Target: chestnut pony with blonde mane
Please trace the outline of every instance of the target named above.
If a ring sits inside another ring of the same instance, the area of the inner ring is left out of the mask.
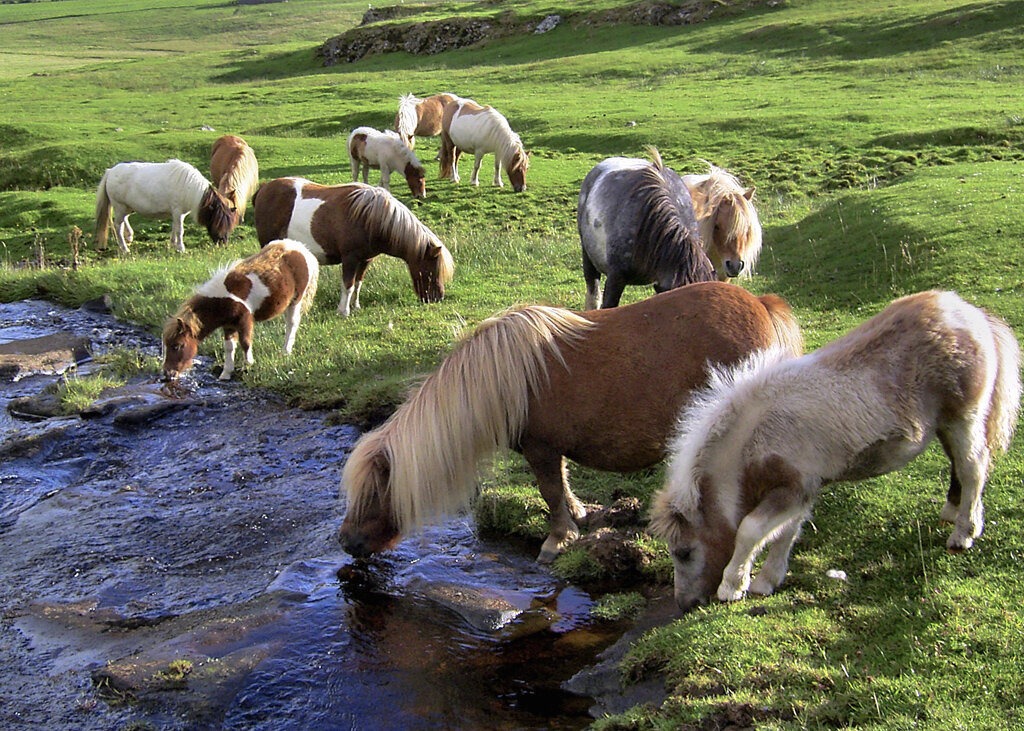
[[[441,135],[443,111],[445,105],[459,98],[456,94],[441,93],[422,99],[410,93],[400,97],[398,111],[395,118],[394,129],[409,148],[415,149],[415,136],[430,137]]]
[[[391,547],[405,533],[462,506],[474,496],[478,463],[496,450],[510,448],[523,454],[550,509],[551,529],[538,558],[549,562],[577,532],[576,523],[586,512],[567,482],[566,457],[591,468],[628,473],[661,461],[680,408],[693,389],[705,384],[709,363],[732,364],[756,349],[777,346],[797,355],[803,347],[799,329],[786,303],[774,295],[759,297],[731,284],[709,282],[687,286],[624,307],[579,313],[546,306],[518,307],[485,321],[450,354],[383,426],[364,435],[355,446],[342,474],[342,492],[347,494],[347,512],[338,537],[349,554],[362,556]]]
[[[216,140],[211,151],[211,178],[221,194],[231,201],[235,209],[236,215],[235,226],[243,220],[249,199],[258,186],[259,173],[258,164],[254,151],[242,138],[232,135],[224,135]]]
[[[254,218],[259,241],[263,244],[277,238],[289,238],[302,241],[323,265],[342,264],[342,296],[337,311],[345,317],[360,307],[359,296],[363,278],[370,263],[378,254],[385,254],[403,259],[407,264],[417,296],[424,304],[443,300],[446,284],[452,279],[454,267],[451,255],[439,238],[400,201],[384,189],[360,183],[325,186],[301,178],[287,177],[264,183],[254,197]]]
[[[762,247],[762,229],[756,209],[753,204],[754,188],[744,189],[735,176],[728,172],[707,162],[710,172],[703,175],[683,175],[682,179],[690,193],[697,219],[701,243],[721,281],[725,281],[743,274],[748,276],[752,274]]]
[[[1017,421],[1021,392],[1019,346],[1007,324],[947,292],[930,291],[902,298],[843,337],[800,359],[788,359],[773,351],[758,353],[734,368],[716,368],[707,389],[696,394],[682,415],[664,488],[654,497],[651,529],[667,540],[675,567],[675,596],[683,611],[716,595],[722,601],[737,601],[747,592],[769,595],[784,581],[790,551],[823,485],[833,481],[860,480],[897,470],[921,453],[936,436],[951,462],[950,484],[940,520],[955,523],[946,547],[954,554],[970,548],[983,529],[982,492],[993,455],[1007,449]],[[773,543],[760,573],[752,583],[750,573],[757,554],[768,543]]]
[[[224,366],[219,380],[229,380],[236,366],[236,345],[240,345],[247,365],[253,363],[251,347],[254,322],[272,319],[284,313],[286,318],[286,335],[282,350],[286,355],[291,353],[302,314],[309,309],[317,290],[319,266],[315,258],[300,242],[286,240],[270,242],[258,252],[244,260],[237,261],[218,271],[194,293],[165,324],[162,337],[165,355],[162,369],[166,378],[172,380],[191,366],[200,342],[220,327],[224,332]]]

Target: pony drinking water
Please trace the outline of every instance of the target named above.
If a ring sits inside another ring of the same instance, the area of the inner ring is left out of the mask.
[[[702,175],[683,175],[682,179],[690,194],[696,214],[701,243],[721,281],[726,281],[743,273],[748,275],[752,274],[762,246],[762,230],[758,215],[753,203],[754,188],[744,189],[736,177],[724,170],[708,163],[709,173]]]
[[[401,202],[386,190],[360,183],[325,186],[300,178],[281,178],[262,184],[254,198],[254,218],[259,240],[262,244],[277,238],[292,238],[305,244],[323,265],[342,264],[342,290],[338,311],[345,317],[360,307],[359,294],[366,270],[373,258],[380,254],[386,254],[403,259],[407,264],[417,296],[424,303],[440,301],[444,297],[445,285],[452,279],[454,267],[451,255],[440,239]]]
[[[494,186],[503,187],[500,170],[504,167],[515,192],[521,192],[526,189],[525,176],[529,166],[529,154],[525,151],[518,135],[512,131],[506,119],[495,108],[488,106],[484,107],[469,99],[457,98],[445,105],[442,123],[442,146],[440,160],[440,176],[459,183],[458,164],[462,152],[468,152],[476,155],[471,182],[474,186],[479,185],[478,175],[484,155],[493,153],[495,158]]]
[[[690,283],[716,279],[714,270],[700,243],[696,219],[688,190],[676,172],[664,166],[656,148],[650,148],[653,162],[640,159],[615,157],[604,160],[589,172],[581,185],[577,217],[582,250],[583,271],[587,289],[585,309],[616,307],[627,284],[654,284],[655,292],[662,292]],[[600,276],[607,276],[602,299]]]
[[[258,164],[254,151],[242,138],[232,135],[224,135],[216,140],[211,151],[211,177],[220,193],[230,201],[236,212],[235,226],[243,219],[249,199],[257,188],[259,175]]]
[[[95,240],[100,248],[105,248],[108,237],[112,211],[114,216],[114,235],[122,252],[128,253],[133,237],[133,232],[127,217],[135,211],[147,218],[170,216],[172,223],[171,242],[180,253],[185,251],[183,240],[184,218],[190,214],[201,225],[206,227],[211,239],[217,244],[225,244],[237,220],[233,205],[192,165],[172,158],[164,163],[134,162],[120,163],[106,170],[98,186],[95,210]]]
[[[499,449],[511,448],[523,454],[549,507],[551,529],[538,558],[548,562],[574,537],[585,510],[567,484],[566,457],[586,466],[616,472],[631,472],[661,461],[680,409],[691,390],[704,384],[709,363],[734,363],[754,350],[776,345],[796,355],[803,349],[800,331],[786,303],[774,295],[759,297],[729,283],[709,282],[680,288],[625,307],[579,313],[545,306],[520,307],[488,320],[462,341],[383,426],[363,436],[352,451],[341,478],[348,508],[338,539],[351,555],[362,556],[391,547],[403,534],[465,504],[474,494],[478,462]]]
[[[284,240],[270,242],[257,253],[244,260],[237,261],[215,273],[206,283],[198,287],[194,293],[165,324],[162,336],[165,354],[162,370],[167,378],[173,380],[190,367],[201,341],[220,327],[224,332],[224,368],[218,379],[229,381],[236,366],[236,345],[240,345],[247,365],[254,363],[251,348],[254,322],[272,319],[284,313],[286,320],[286,334],[282,352],[290,355],[302,315],[311,305],[317,289],[319,266],[315,258],[300,242]]]
[[[936,436],[951,462],[950,486],[939,519],[955,523],[946,545],[952,553],[968,549],[983,530],[982,491],[993,455],[1007,448],[1016,423],[1021,395],[1019,346],[1006,323],[964,302],[955,293],[931,291],[905,297],[841,338],[799,359],[786,359],[771,351],[757,354],[738,367],[715,369],[707,389],[698,393],[682,416],[664,489],[654,498],[651,528],[668,542],[675,567],[675,599],[684,610],[713,596],[732,602],[748,592],[769,595],[784,581],[791,548],[823,485],[831,481],[864,479],[897,470],[923,451]],[[768,541],[773,543],[760,574],[751,582],[750,573],[755,556]]]
[[[444,93],[437,94],[422,100],[411,93],[400,97],[398,111],[395,118],[394,128],[404,142],[410,149],[415,149],[415,136],[429,137],[437,136],[441,133],[443,112],[445,105],[459,98],[455,94]]]
[[[382,132],[369,127],[357,127],[349,136],[347,145],[354,181],[358,180],[361,166],[364,184],[368,182],[368,172],[371,167],[381,169],[381,187],[390,190],[390,176],[392,169],[403,172],[413,196],[417,198],[425,198],[425,170],[411,148],[407,146],[395,132],[389,130]]]

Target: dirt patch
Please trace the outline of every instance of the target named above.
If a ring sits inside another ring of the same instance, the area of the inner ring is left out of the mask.
[[[445,51],[474,46],[491,40],[536,32],[544,17],[525,18],[506,12],[487,18],[455,17],[437,21],[402,23],[387,22],[416,10],[399,5],[367,10],[360,26],[327,40],[317,49],[316,54],[325,66],[357,61],[369,55],[402,51],[416,55],[434,55]],[[664,26],[676,26],[702,22],[712,17],[735,14],[756,6],[774,7],[780,0],[748,0],[740,2],[726,2],[722,0],[695,0],[679,3],[644,0],[615,9],[589,13],[578,13],[564,16],[562,20],[577,28],[622,24]]]

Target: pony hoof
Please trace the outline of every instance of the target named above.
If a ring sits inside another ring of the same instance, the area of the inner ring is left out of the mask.
[[[769,596],[773,594],[776,588],[767,580],[757,576],[752,582],[749,588],[749,593],[761,596]]]
[[[742,600],[744,596],[744,591],[737,589],[732,589],[725,586],[720,586],[717,592],[717,597],[719,601],[726,602],[733,602]]]
[[[232,377],[230,373],[226,374],[222,372],[220,376],[218,378],[219,381],[230,381]]]
[[[550,565],[554,561],[558,554],[558,552],[544,549],[540,553],[537,558],[537,564]]]

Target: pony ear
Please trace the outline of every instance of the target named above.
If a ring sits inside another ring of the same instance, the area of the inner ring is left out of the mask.
[[[750,187],[744,191],[743,195],[748,201],[752,199],[755,191],[755,187]]]

